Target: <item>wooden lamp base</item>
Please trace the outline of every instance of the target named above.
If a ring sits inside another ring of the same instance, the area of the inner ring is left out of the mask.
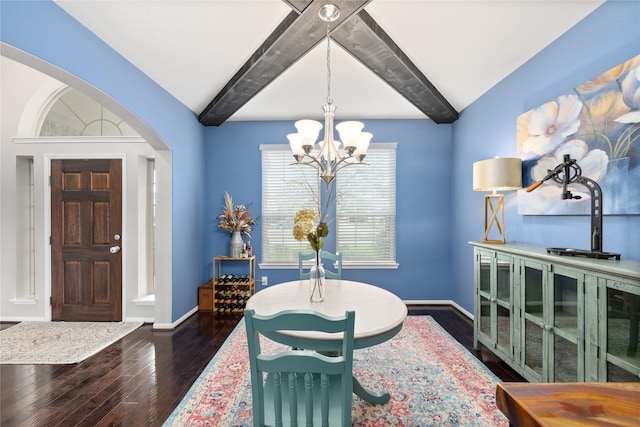
[[[485,230],[483,240],[484,243],[491,243],[504,244],[505,242],[504,227],[504,196],[501,194],[494,194],[485,194],[485,211],[484,222]],[[490,239],[489,236],[491,230],[495,223],[499,233],[499,239]]]

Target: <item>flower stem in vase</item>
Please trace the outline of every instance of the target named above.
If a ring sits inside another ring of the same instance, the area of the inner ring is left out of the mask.
[[[310,302],[322,302],[324,299],[324,291],[325,271],[319,257],[319,252],[316,252],[316,261],[315,265],[312,265],[310,269]]]

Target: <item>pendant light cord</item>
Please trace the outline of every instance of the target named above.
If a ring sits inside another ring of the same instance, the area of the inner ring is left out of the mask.
[[[331,90],[331,79],[330,56],[330,33],[329,28],[330,26],[328,21],[327,24],[327,28],[326,32],[327,36],[327,61],[326,59],[327,65],[327,104],[332,105]]]

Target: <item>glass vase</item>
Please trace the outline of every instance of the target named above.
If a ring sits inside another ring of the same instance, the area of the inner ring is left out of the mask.
[[[321,262],[319,262],[316,264],[311,266],[310,271],[309,285],[310,299],[311,302],[322,302],[324,299],[324,293],[325,271]]]
[[[243,248],[243,240],[241,234],[242,233],[238,231],[234,231],[231,235],[230,241],[229,252],[229,258],[239,258]]]

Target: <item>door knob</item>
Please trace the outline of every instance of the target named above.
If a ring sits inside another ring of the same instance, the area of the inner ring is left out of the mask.
[[[114,246],[110,248],[110,252],[113,254],[120,252],[121,249],[120,246]]]

